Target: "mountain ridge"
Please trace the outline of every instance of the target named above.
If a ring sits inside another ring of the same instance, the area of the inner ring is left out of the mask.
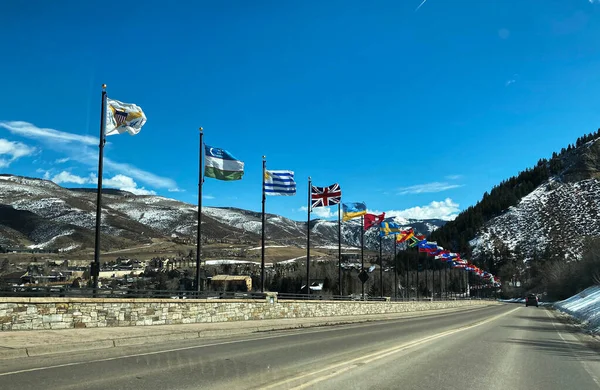
[[[496,274],[502,267],[513,268],[512,261],[525,265],[532,259],[548,259],[577,260],[581,258],[586,237],[600,235],[600,130],[579,138],[575,144],[554,153],[550,159],[540,159],[535,167],[527,169],[495,186],[490,192],[485,192],[481,200],[460,213],[457,218],[431,234],[432,239],[451,249],[464,254],[476,263]]]
[[[93,248],[95,227],[96,189],[65,188],[47,180],[7,174],[0,174],[0,247],[17,247],[40,248],[51,250],[79,250]],[[157,195],[136,195],[125,191],[104,188],[103,193],[101,236],[101,250],[121,249],[151,243],[153,239],[180,239],[195,242],[197,223],[197,206]],[[202,237],[205,242],[223,240],[234,243],[260,243],[261,213],[232,207],[202,207]],[[295,221],[279,215],[267,213],[265,230],[267,241],[288,245],[306,246],[307,221]],[[311,221],[311,245],[338,245],[337,221],[315,219]],[[361,227],[357,219],[342,223],[342,241],[344,245],[358,246]],[[429,233],[446,222],[439,220],[401,220],[402,224]],[[365,232],[365,248],[379,248],[376,228]]]

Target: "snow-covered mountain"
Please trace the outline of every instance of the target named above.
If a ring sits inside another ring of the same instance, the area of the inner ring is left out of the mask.
[[[491,255],[502,244],[514,252],[521,252],[525,260],[532,257],[536,251],[539,255],[545,252],[548,246],[552,246],[551,251],[564,253],[567,258],[578,259],[582,252],[583,239],[587,236],[600,236],[600,179],[589,179],[572,183],[560,181],[556,178],[552,178],[521,199],[518,205],[510,208],[506,212],[490,221],[471,242],[474,258]]]
[[[600,139],[596,138],[575,148],[564,151],[554,159],[562,165],[560,173],[552,176],[524,197],[515,205],[487,222],[470,242],[475,260],[498,258],[505,255],[498,253],[508,250],[511,255],[526,260],[535,257],[544,258],[550,255],[573,260],[581,258],[583,243],[586,237],[600,235]]]
[[[70,250],[92,248],[94,244],[95,206],[96,191],[92,189],[67,189],[46,180],[3,174],[0,178],[0,246],[9,248],[24,247],[47,249]],[[180,239],[194,241],[197,224],[197,213],[196,206],[160,196],[138,196],[124,191],[105,189],[103,193],[102,235],[102,250],[119,249],[150,243],[154,239]],[[256,243],[260,241],[261,225],[261,214],[256,212],[233,208],[203,207],[202,228],[203,240],[224,240],[241,243]],[[300,222],[272,214],[266,214],[266,233],[268,241],[289,245],[306,246],[306,221]],[[312,220],[311,225],[311,243],[315,245],[337,245],[337,221]],[[360,246],[360,223],[356,220],[342,223],[342,239],[345,245]],[[446,222],[439,220],[397,220],[404,226],[412,226],[425,235]],[[377,247],[378,238],[374,229],[365,234],[365,246],[372,248]]]

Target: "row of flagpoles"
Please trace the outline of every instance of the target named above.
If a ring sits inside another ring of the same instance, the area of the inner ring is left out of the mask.
[[[306,291],[310,295],[310,232],[311,212],[313,208],[322,207],[338,206],[338,263],[340,296],[342,292],[341,222],[361,217],[361,268],[364,273],[364,232],[374,227],[379,227],[379,252],[381,292],[383,294],[382,238],[390,235],[395,236],[394,251],[394,264],[396,257],[396,244],[405,243],[407,247],[418,247],[418,250],[448,264],[452,267],[470,272],[494,286],[500,286],[500,280],[488,272],[477,267],[457,254],[426,240],[424,235],[419,234],[411,228],[403,229],[391,219],[385,219],[385,213],[378,215],[367,213],[367,207],[364,202],[342,203],[342,192],[338,183],[324,187],[313,186],[310,176],[308,182],[306,269]],[[103,153],[106,136],[127,133],[133,135],[138,134],[147,119],[141,108],[136,105],[109,99],[106,93],[106,85],[103,85],[102,95],[96,221],[94,261],[91,268],[94,289],[98,287],[102,193]],[[205,178],[229,181],[241,180],[244,174],[244,163],[236,158],[226,150],[206,145],[203,139],[203,129],[200,127],[198,197],[198,215],[196,253],[196,289],[200,292],[201,247],[202,191]],[[265,220],[266,196],[292,196],[296,194],[296,184],[293,170],[267,170],[265,155],[263,157],[261,240],[261,293],[265,287]],[[394,266],[395,278],[398,270]],[[364,297],[364,282],[362,293]]]

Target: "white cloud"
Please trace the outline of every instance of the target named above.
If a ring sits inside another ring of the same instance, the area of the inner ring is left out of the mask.
[[[185,192],[185,190],[178,188],[170,188],[169,187],[168,192]]]
[[[317,207],[312,209],[311,214],[319,218],[328,218],[337,217],[337,207],[336,207],[334,212],[332,207]],[[307,206],[303,206],[298,210],[301,211],[305,212],[309,211]]]
[[[19,159],[19,158],[31,155],[35,153],[36,149],[34,148],[19,142],[10,141],[6,139],[0,139],[0,168],[4,168],[8,167],[11,163]]]
[[[137,195],[156,195],[156,191],[148,190],[143,187],[137,187],[137,184],[134,179],[128,176],[120,174],[118,174],[110,178],[103,178],[103,187],[110,187],[117,188],[121,190],[130,192]],[[93,175],[94,182],[97,183],[97,178]]]
[[[412,194],[431,193],[435,193],[445,191],[451,189],[462,187],[463,185],[456,184],[452,184],[447,182],[430,182],[432,183],[427,183],[410,186],[406,187],[402,187],[397,189],[397,194],[400,195]]]
[[[82,143],[86,145],[99,145],[99,139],[91,136],[74,134],[53,129],[45,128],[39,128],[30,123],[22,121],[11,121],[9,122],[0,122],[0,127],[4,128],[14,134],[25,137],[41,140],[50,140],[54,142],[69,143],[73,142]]]
[[[65,163],[71,160],[69,159],[71,158],[65,157],[67,158],[62,158],[55,160],[55,163],[58,164]]]
[[[143,187],[138,187],[136,182],[130,177],[122,174],[118,174],[110,178],[103,178],[103,188],[116,188],[120,190],[127,191],[137,195],[156,195],[156,191],[149,190]],[[50,179],[57,184],[70,183],[81,185],[88,184],[97,184],[97,176],[91,173],[88,177],[84,177],[72,174],[66,171],[62,171]]]
[[[460,211],[458,204],[451,200],[453,199],[447,198],[443,201],[434,201],[425,206],[418,206],[402,210],[391,210],[386,212],[386,216],[393,217],[398,217],[410,219],[439,219],[449,221],[454,220]]]
[[[216,198],[212,195],[208,194],[207,195],[203,195],[202,198],[208,200],[214,199]]]
[[[132,177],[153,187],[162,188],[177,188],[176,182],[169,178],[158,176],[154,174],[125,163],[119,163],[106,158],[104,160],[104,164],[106,168],[115,171],[126,172]],[[93,165],[97,164],[97,157],[96,160]]]
[[[91,177],[87,178],[78,176],[70,173],[66,171],[63,171],[53,177],[52,177],[51,181],[57,184],[67,183],[84,184],[91,184]]]
[[[25,137],[42,141],[51,149],[67,154],[69,159],[74,161],[94,167],[98,164],[97,146],[99,142],[98,138],[91,136],[75,134],[47,128],[39,128],[31,123],[20,121],[16,121],[4,122],[0,121],[0,128],[3,128],[14,134]],[[105,157],[104,162],[105,169],[120,172],[126,172],[134,179],[153,187],[162,188],[177,188],[176,182],[170,178],[156,175],[125,163],[120,163]],[[81,144],[77,147],[74,147],[73,143]],[[91,147],[96,145],[96,149]]]
[[[516,81],[515,79],[511,79],[509,80],[505,83],[506,88],[507,87],[517,82]]]

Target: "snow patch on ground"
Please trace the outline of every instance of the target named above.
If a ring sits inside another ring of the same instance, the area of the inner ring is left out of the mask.
[[[59,252],[67,252],[78,248],[81,246],[78,244],[74,244],[67,247],[59,249]]]
[[[302,256],[298,257],[286,260],[280,261],[279,260],[278,264],[288,264],[296,262],[296,261],[307,257],[305,256]]]
[[[333,250],[338,249],[338,245],[326,245],[322,246],[317,246],[314,248],[318,249],[322,249]],[[352,246],[342,245],[342,250],[360,250],[360,248],[354,247]]]
[[[593,334],[600,334],[600,286],[593,286],[569,298],[554,304],[554,307],[559,310],[572,316],[581,322],[585,329],[589,330]]]
[[[206,260],[205,263],[207,265],[233,265],[248,264],[252,264],[257,265],[258,263],[253,261],[237,260],[224,259],[221,259],[217,260]],[[269,263],[265,262],[265,267],[273,267],[273,263]]]
[[[286,248],[289,246],[283,245],[268,245],[264,247],[267,248]],[[256,247],[252,248],[247,249],[249,250],[258,250],[262,248],[263,247]]]
[[[31,245],[28,246],[28,248],[33,249],[40,249],[44,248],[49,245],[51,245],[54,241],[60,237],[70,235],[76,232],[73,230],[69,230],[67,231],[66,231],[56,235],[51,239],[43,243]]]
[[[221,222],[245,231],[257,234],[260,234],[262,224],[259,218],[255,218],[250,215],[248,215],[237,210],[223,209],[222,208],[202,207],[202,213],[212,217]]]

